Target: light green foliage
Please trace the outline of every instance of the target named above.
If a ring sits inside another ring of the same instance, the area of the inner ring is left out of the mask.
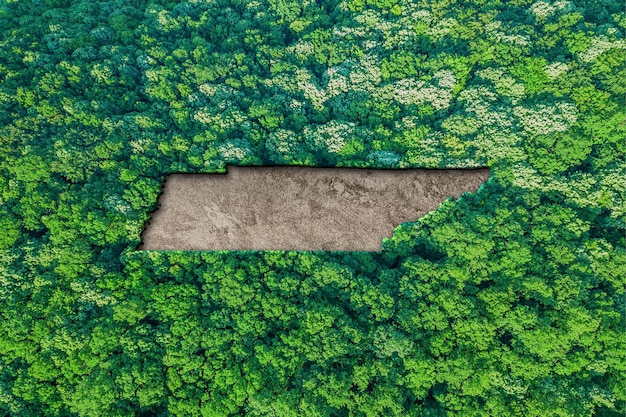
[[[0,13],[0,414],[19,417],[268,416],[607,416],[625,413],[626,344],[623,310],[626,281],[626,206],[625,13],[619,1],[380,0],[298,1],[289,0],[139,1],[4,1]],[[476,193],[449,200],[420,220],[397,228],[380,253],[268,252],[135,252],[142,229],[155,206],[165,174],[176,172],[224,172],[225,163],[396,168],[491,167],[492,178]]]

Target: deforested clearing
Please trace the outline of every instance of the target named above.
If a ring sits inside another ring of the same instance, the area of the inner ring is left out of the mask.
[[[280,166],[270,167],[245,167],[229,166],[226,174],[172,174],[167,177],[163,193],[159,199],[160,206],[147,226],[140,249],[151,250],[306,250],[380,251],[382,237],[391,237],[394,228],[404,222],[415,221],[450,197],[458,198],[463,192],[476,191],[489,176],[489,169],[457,170],[429,170],[425,169],[391,170]]]

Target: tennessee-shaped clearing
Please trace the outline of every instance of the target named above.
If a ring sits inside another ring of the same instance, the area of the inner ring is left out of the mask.
[[[398,170],[285,166],[263,167],[249,167],[227,166],[227,174],[172,174],[168,175],[155,212],[142,235],[140,250],[296,250],[319,251],[380,251],[383,237],[392,237],[393,229],[404,222],[416,221],[428,212],[436,209],[449,197],[458,198],[463,192],[475,192],[490,175],[489,169],[449,169],[445,170],[411,169]]]

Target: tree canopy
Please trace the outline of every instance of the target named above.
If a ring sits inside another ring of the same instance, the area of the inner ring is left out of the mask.
[[[626,277],[626,14],[617,0],[462,0],[220,0],[202,1],[146,0],[7,0],[0,7],[0,415],[33,417],[260,416],[362,417],[389,416],[617,416],[626,413],[626,338],[624,308]],[[475,193],[444,202],[438,210],[397,228],[380,252],[142,252],[135,250],[167,173],[222,173],[226,164],[333,166],[379,168],[491,168],[492,178]]]

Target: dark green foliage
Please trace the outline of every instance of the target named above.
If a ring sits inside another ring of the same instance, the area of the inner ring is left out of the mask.
[[[351,0],[347,1],[219,0],[215,2],[26,0],[0,3],[0,415],[23,417],[266,416],[615,416],[625,414],[626,339],[624,321],[626,273],[625,173],[626,162],[625,49],[626,18],[619,1],[502,1]],[[380,253],[268,252],[136,252],[140,234],[154,207],[165,175],[174,172],[223,172],[226,163],[399,168],[491,166],[492,178],[475,194],[444,202],[438,210],[397,228]]]

